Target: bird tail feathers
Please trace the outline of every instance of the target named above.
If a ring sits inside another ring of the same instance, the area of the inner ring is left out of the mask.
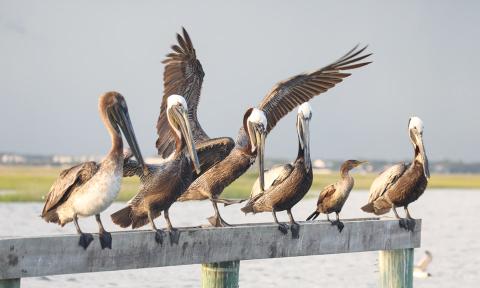
[[[376,215],[382,215],[387,213],[391,210],[392,206],[392,204],[383,197],[382,197],[360,208],[365,212],[369,213],[373,213]]]
[[[130,227],[128,226],[132,225],[133,219],[133,211],[131,206],[128,206],[112,214],[111,217],[112,221],[117,225],[118,225],[123,228]]]
[[[306,221],[313,220],[314,220],[319,216],[320,212],[316,211],[314,211],[306,220]]]
[[[245,213],[245,214],[250,213],[254,213],[253,205],[254,203],[253,201],[249,201],[242,209],[241,207],[241,211]]]

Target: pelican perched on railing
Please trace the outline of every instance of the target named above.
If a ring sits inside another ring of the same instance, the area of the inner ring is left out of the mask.
[[[429,166],[423,142],[423,121],[417,117],[411,117],[408,125],[410,138],[414,148],[414,158],[412,164],[400,163],[389,168],[379,175],[374,181],[371,186],[369,195],[368,204],[362,207],[363,211],[380,215],[387,213],[392,208],[397,219],[399,219],[400,226],[408,230],[413,230],[415,224],[408,210],[408,205],[416,200],[422,195],[426,188],[428,183],[429,173]],[[404,207],[406,214],[406,219],[401,219],[397,213],[396,207]]]
[[[263,176],[263,142],[266,136],[275,126],[278,121],[289,112],[299,105],[328,90],[351,74],[342,71],[359,68],[371,62],[360,62],[372,54],[360,55],[366,48],[359,49],[355,48],[335,62],[316,71],[295,76],[274,86],[257,108],[249,108],[244,115],[243,124],[239,131],[236,144],[229,138],[209,139],[201,128],[196,115],[202,81],[204,73],[187,32],[183,29],[183,36],[177,35],[178,45],[171,46],[174,52],[167,55],[164,77],[165,92],[160,115],[157,124],[157,128],[159,137],[156,143],[159,155],[163,157],[168,157],[173,149],[173,138],[164,133],[168,129],[165,114],[165,98],[168,93],[187,93],[186,99],[189,106],[189,116],[196,144],[205,146],[204,153],[199,157],[202,168],[202,174],[198,176],[183,195],[179,199],[179,201],[209,199],[212,203],[216,214],[208,220],[215,226],[229,225],[222,219],[218,210],[217,203],[231,204],[241,202],[219,198],[224,189],[240,176],[259,158],[259,176],[262,182]]]
[[[341,165],[340,169],[341,179],[333,184],[326,186],[320,193],[317,203],[317,209],[305,220],[315,220],[321,212],[327,215],[327,220],[331,222],[332,225],[336,225],[340,233],[344,229],[344,224],[339,220],[339,215],[354,185],[354,178],[349,173],[350,170],[366,162],[367,161],[347,160]],[[330,213],[336,213],[336,221],[330,221],[329,216]]]
[[[82,233],[78,223],[78,217],[86,217],[95,215],[99,228],[99,236],[102,249],[107,247],[111,249],[111,235],[104,229],[99,215],[114,201],[120,189],[123,171],[123,143],[120,131],[124,134],[127,141],[139,163],[140,170],[145,165],[137,143],[128,112],[127,106],[123,96],[116,92],[108,92],[101,96],[99,102],[99,109],[101,117],[111,137],[112,147],[109,153],[100,163],[93,162],[86,162],[62,171],[59,177],[52,186],[47,196],[46,202],[41,215],[46,222],[53,222],[63,226],[69,222],[73,221],[80,236],[79,245],[86,249],[93,240],[92,234]]]
[[[169,208],[188,187],[193,180],[195,172],[200,174],[200,166],[195,148],[192,133],[188,119],[188,109],[187,104],[184,98],[178,95],[171,95],[167,101],[167,118],[171,129],[169,133],[176,139],[174,154],[164,162],[158,165],[153,165],[147,164],[148,172],[142,171],[135,161],[125,163],[124,172],[124,176],[128,176],[139,175],[141,182],[140,191],[129,201],[127,206],[111,215],[113,222],[122,227],[127,227],[138,228],[150,222],[152,228],[155,232],[155,238],[158,243],[163,243],[163,238],[162,231],[156,228],[154,221],[156,217],[160,216],[163,210],[171,242],[178,242],[178,235],[172,225],[169,216]]]
[[[299,225],[295,221],[292,214],[291,209],[297,203],[301,200],[311,187],[313,176],[310,155],[310,137],[309,124],[312,116],[311,107],[308,103],[304,103],[299,107],[296,122],[299,146],[296,160],[292,163],[273,168],[265,173],[265,190],[261,185],[260,179],[257,180],[252,189],[250,198],[246,205],[241,210],[246,213],[272,212],[274,220],[279,226],[279,230],[285,234],[288,232],[288,225],[279,222],[276,216],[276,212],[282,211],[286,210],[290,219],[292,237],[298,238]]]

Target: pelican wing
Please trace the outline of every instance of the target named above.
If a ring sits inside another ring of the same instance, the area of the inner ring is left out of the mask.
[[[130,148],[124,150],[123,154],[124,158],[123,165],[123,177],[131,177],[136,175],[138,176],[142,175],[143,171],[143,167],[141,167],[136,160],[132,159],[133,155],[133,153]]]
[[[317,205],[320,205],[326,198],[330,197],[335,193],[336,189],[335,184],[331,184],[331,185],[326,186],[321,192],[319,196],[319,198],[317,202]]]
[[[417,267],[423,271],[426,271],[428,266],[431,262],[433,258],[431,252],[427,251],[425,251],[425,254],[423,258],[417,263],[416,267]]]
[[[293,170],[293,166],[290,164],[284,164],[286,165],[281,165],[274,167],[267,171],[266,171],[264,175],[265,179],[265,191],[269,191],[270,188],[279,184],[283,182],[290,175]],[[252,188],[251,192],[250,199],[254,199],[258,195],[262,193],[258,177]]]
[[[389,188],[393,186],[396,182],[403,174],[407,170],[407,165],[404,163],[399,163],[394,165],[387,169],[378,176],[375,179],[370,187],[369,198],[368,202],[371,203],[383,195]]]
[[[72,167],[68,169],[62,171],[50,189],[49,193],[47,195],[47,199],[42,212],[42,217],[49,211],[57,207],[63,203],[67,199],[74,188],[82,185],[92,178],[94,174],[98,171],[99,166],[96,162],[90,161]]]
[[[204,141],[200,143],[195,145],[199,162],[201,166],[201,174],[194,176],[197,178],[214,165],[223,160],[228,155],[235,145],[234,140],[228,137],[221,138],[216,138]]]
[[[259,109],[263,110],[266,114],[268,125],[267,133],[274,128],[278,121],[297,106],[308,101],[317,95],[326,92],[351,74],[342,72],[343,71],[358,68],[366,65],[372,62],[360,62],[372,54],[360,55],[367,47],[358,50],[358,45],[345,55],[333,63],[313,72],[301,74],[276,84],[259,105]]]
[[[164,77],[164,93],[161,105],[160,114],[157,123],[157,130],[158,138],[156,142],[156,147],[160,156],[166,158],[172,153],[175,147],[175,140],[170,133],[170,129],[166,113],[167,103],[167,99],[170,95],[175,94],[181,95],[186,99],[189,111],[190,122],[195,143],[205,140],[209,138],[200,125],[197,118],[197,111],[204,74],[201,63],[196,57],[196,53],[190,38],[186,30],[182,27],[183,35],[177,34],[177,38],[178,44],[171,46],[172,52],[168,54],[163,62],[165,64]]]

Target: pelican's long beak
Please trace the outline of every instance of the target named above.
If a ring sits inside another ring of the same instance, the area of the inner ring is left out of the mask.
[[[135,157],[139,163],[145,169],[145,163],[137,142],[132,124],[126,106],[120,105],[115,105],[113,111],[114,116],[115,120],[119,126],[125,137]]]
[[[309,123],[310,119],[307,119],[301,116],[300,115],[297,124],[298,125],[297,129],[299,136],[300,145],[303,150],[304,154],[306,172],[310,172],[311,168],[310,147],[310,136]]]
[[[185,140],[186,145],[190,155],[191,160],[193,163],[195,170],[197,174],[200,174],[201,170],[199,161],[195,146],[192,132],[188,116],[187,110],[185,109],[181,109],[181,116],[178,120],[181,131],[183,136]]]
[[[430,178],[429,167],[429,163],[426,154],[423,141],[423,136],[415,130],[414,131],[415,143],[419,151],[424,172],[424,174],[427,179]]]
[[[265,139],[265,135],[264,128],[261,132],[257,129],[255,129],[256,146],[257,154],[257,160],[259,164],[259,179],[261,190],[261,191],[265,191],[264,176],[264,155]]]

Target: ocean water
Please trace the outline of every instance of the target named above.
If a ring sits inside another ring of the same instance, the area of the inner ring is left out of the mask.
[[[429,269],[433,276],[427,279],[415,279],[415,287],[480,287],[480,216],[480,190],[436,190],[432,189],[427,191],[417,202],[411,205],[412,217],[423,218],[422,247],[414,252],[416,262],[423,256],[423,250],[430,250],[434,257]],[[242,261],[240,267],[240,287],[376,287],[378,278],[378,252],[365,252],[360,253]],[[200,287],[200,265],[181,266],[109,272],[76,274],[28,278],[22,279],[22,287],[60,287],[64,288],[89,287]],[[54,224],[47,224],[39,217],[42,207],[42,203],[21,203],[5,204],[1,203],[0,208],[0,236],[24,236],[75,233],[74,224],[68,224],[64,229]],[[207,224],[206,218],[214,212],[208,201],[179,203],[173,204],[170,214],[174,226],[180,227]],[[273,221],[270,213],[245,216],[240,210],[241,204],[220,208],[225,219],[233,224],[237,223]],[[350,196],[342,212],[342,218],[370,217],[358,208],[367,200],[367,191],[354,191]],[[316,199],[310,198],[301,201],[292,211],[297,220],[303,220],[314,210]],[[125,203],[116,203],[103,214],[104,224],[108,231],[120,230],[109,220],[109,215]],[[97,232],[97,227],[93,218],[80,219],[80,224],[84,231]],[[279,220],[287,221],[287,213],[279,213]],[[163,217],[156,220],[158,227],[164,227]]]

